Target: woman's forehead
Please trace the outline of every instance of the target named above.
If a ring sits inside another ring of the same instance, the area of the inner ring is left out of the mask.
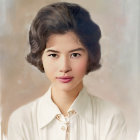
[[[70,31],[64,34],[52,34],[49,38],[46,44],[47,49],[48,48],[52,46],[59,45],[60,44],[67,45],[68,43],[72,45],[77,45],[75,46],[80,45],[82,45],[77,35],[73,32]]]

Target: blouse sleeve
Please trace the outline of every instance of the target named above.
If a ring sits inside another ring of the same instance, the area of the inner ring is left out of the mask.
[[[105,140],[126,140],[126,132],[127,130],[125,120],[122,114],[120,113],[116,113],[118,114],[114,114],[111,118],[107,123],[108,123],[108,128],[106,133]]]
[[[11,116],[9,120],[8,127],[8,140],[25,140],[23,137],[23,135],[22,124],[16,116]]]

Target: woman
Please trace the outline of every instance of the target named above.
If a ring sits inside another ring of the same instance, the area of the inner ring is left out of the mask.
[[[59,2],[44,7],[38,12],[31,25],[29,33],[29,39],[31,51],[27,56],[27,61],[38,68],[41,72],[45,72],[46,75],[51,82],[49,90],[40,98],[28,104],[21,107],[12,114],[9,121],[8,134],[8,140],[125,140],[125,132],[126,128],[123,116],[118,108],[102,100],[87,93],[86,89],[83,84],[83,77],[90,72],[101,68],[100,61],[101,54],[99,41],[101,37],[101,32],[99,26],[94,22],[91,19],[88,11],[76,4],[63,2]]]

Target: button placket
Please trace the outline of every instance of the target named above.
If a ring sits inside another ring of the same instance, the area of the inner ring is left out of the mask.
[[[77,113],[73,110],[68,112],[68,116],[65,117],[61,114],[56,115],[56,119],[63,123],[62,127],[61,125],[61,130],[64,131],[66,131],[66,135],[65,140],[70,140],[70,120],[71,116],[72,116]]]

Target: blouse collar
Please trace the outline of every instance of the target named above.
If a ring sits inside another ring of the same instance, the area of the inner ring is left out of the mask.
[[[54,103],[51,98],[51,85],[50,87],[46,93],[41,97],[38,103],[37,117],[38,121],[39,128],[43,128],[44,127],[48,124],[55,118],[57,114],[61,114],[61,113],[58,107]],[[87,89],[84,87],[80,92],[79,94],[70,107],[68,111],[68,112],[72,110],[73,110],[84,119],[86,119],[89,123],[93,123],[93,114],[92,103],[90,95],[87,93]]]

